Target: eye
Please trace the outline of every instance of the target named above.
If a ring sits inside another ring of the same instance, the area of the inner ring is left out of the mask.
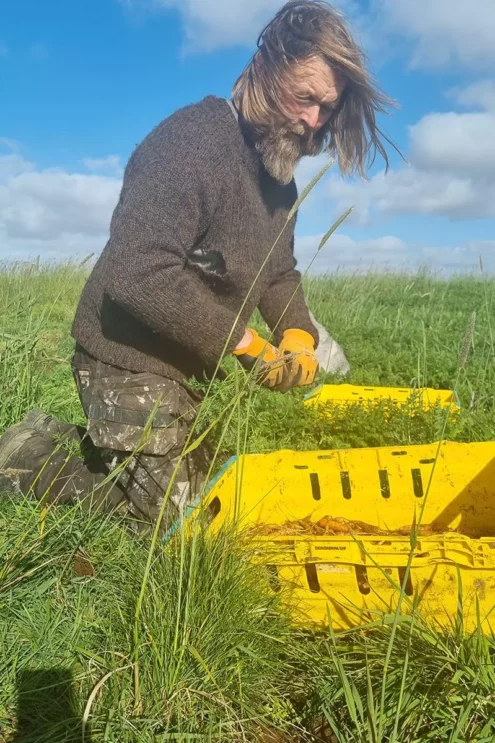
[[[323,104],[324,103],[320,104],[320,107],[322,111],[328,114],[331,114],[335,112],[337,108],[338,103],[333,103]]]
[[[338,105],[338,102],[328,103],[324,103],[315,97],[307,94],[305,95],[299,94],[298,96],[296,93],[295,99],[300,103],[304,105],[313,106],[318,106],[324,113],[329,115],[334,113]]]
[[[296,100],[301,103],[307,105],[315,105],[319,106],[321,105],[319,101],[313,97],[312,96],[304,95],[296,95]]]

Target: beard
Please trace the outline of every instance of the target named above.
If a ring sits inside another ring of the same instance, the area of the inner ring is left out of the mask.
[[[319,155],[324,149],[330,133],[330,124],[325,125],[317,132],[308,131],[301,123],[297,125],[288,125],[264,131],[258,139],[255,146],[268,173],[277,181],[283,185],[288,185],[293,179],[296,166],[302,157]]]

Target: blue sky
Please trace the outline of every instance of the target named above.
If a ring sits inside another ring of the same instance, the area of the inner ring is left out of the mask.
[[[0,6],[0,258],[23,259],[38,255],[50,260],[99,252],[105,244],[110,218],[119,193],[123,166],[137,143],[162,119],[179,107],[211,94],[229,96],[231,85],[252,53],[261,25],[281,6],[280,0],[122,0],[12,0]],[[400,108],[380,122],[407,159],[405,163],[391,150],[391,171],[384,177],[380,160],[370,172],[370,181],[343,180],[334,166],[301,209],[297,230],[297,257],[303,270],[313,258],[319,238],[342,212],[353,205],[353,212],[312,265],[312,271],[429,265],[444,272],[476,270],[481,256],[486,271],[495,272],[495,3],[491,0],[476,0],[477,15],[470,11],[466,0],[337,0],[364,47],[381,88],[398,101]],[[298,184],[303,187],[322,164],[322,159],[306,159],[298,169]]]

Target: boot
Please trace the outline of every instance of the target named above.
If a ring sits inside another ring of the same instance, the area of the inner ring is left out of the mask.
[[[47,503],[81,503],[84,509],[94,509],[107,512],[127,512],[127,500],[123,491],[112,481],[101,485],[109,472],[93,471],[82,461],[76,457],[69,455],[36,430],[22,422],[7,430],[0,439],[0,489],[24,495],[33,494],[38,500],[42,499]]]
[[[22,422],[27,427],[31,428],[44,435],[50,438],[55,437],[60,437],[64,440],[70,439],[81,440],[81,430],[77,425],[65,423],[38,409],[32,409],[25,417]]]
[[[24,483],[30,470],[24,468],[23,464],[17,457],[18,452],[21,451],[24,445],[35,433],[33,430],[23,427],[21,423],[10,428],[4,433],[0,439],[0,489],[5,490],[13,490],[22,494],[21,478]]]

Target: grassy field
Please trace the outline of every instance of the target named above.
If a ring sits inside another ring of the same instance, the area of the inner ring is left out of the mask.
[[[76,508],[52,509],[43,522],[38,504],[3,497],[0,502],[0,742],[119,741],[212,741],[404,743],[419,741],[478,743],[495,741],[495,641],[478,633],[466,637],[455,623],[450,633],[437,634],[418,617],[384,617],[380,627],[336,635],[296,631],[259,574],[228,533],[213,541],[198,539],[168,551],[150,549],[149,539],[132,537],[124,527],[110,519],[83,517]],[[459,277],[444,281],[424,273],[413,276],[337,276],[307,282],[306,292],[312,311],[344,347],[352,368],[348,381],[356,383],[456,388],[463,408],[445,432],[447,440],[481,441],[495,438],[495,280],[482,277]],[[43,268],[35,265],[0,269],[0,431],[21,419],[31,407],[40,407],[66,421],[84,422],[70,372],[72,316],[87,270],[76,265]],[[261,390],[238,396],[239,374],[233,372],[226,382],[215,384],[202,416],[202,430],[235,400],[229,423],[224,419],[208,436],[218,453],[217,465],[238,450],[317,449],[434,442],[442,435],[445,418],[436,411],[411,417],[393,409],[333,415],[331,423],[301,406],[305,390],[284,395]]]

